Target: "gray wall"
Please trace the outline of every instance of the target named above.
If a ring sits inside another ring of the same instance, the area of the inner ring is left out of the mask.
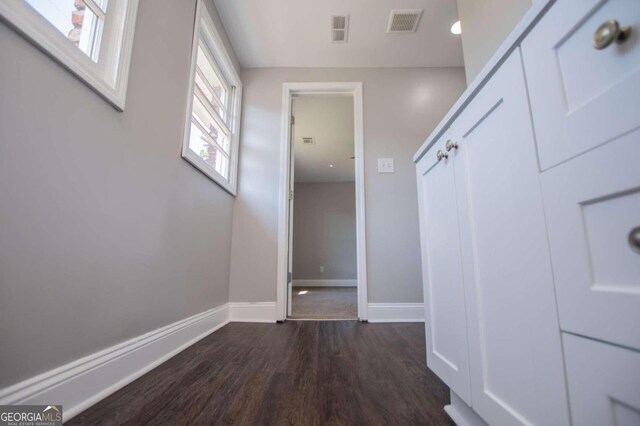
[[[0,26],[0,388],[165,325],[228,302],[232,197],[179,157],[186,104],[195,1],[152,0],[140,2],[134,45],[126,109],[122,114],[4,24]]]
[[[310,182],[308,183],[295,183],[294,192],[293,263],[293,279],[357,279],[355,187],[354,182]],[[324,266],[324,272],[320,272],[320,266]]]
[[[282,83],[301,81],[362,81],[364,86],[364,121],[366,218],[369,302],[422,302],[419,236],[415,168],[411,159],[417,149],[465,88],[464,68],[341,69],[271,68],[267,69],[244,69],[241,75],[244,90],[238,196],[234,205],[230,297],[231,301],[276,301],[277,236],[282,94]],[[379,175],[376,169],[377,157],[395,157],[395,174]]]
[[[531,6],[533,0],[457,0],[458,13],[462,26],[462,41],[467,83],[470,84],[527,11]]]

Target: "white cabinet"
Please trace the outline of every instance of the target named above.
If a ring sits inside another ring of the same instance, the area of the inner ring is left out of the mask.
[[[520,54],[517,49],[455,121],[449,130],[418,163],[418,170],[427,332],[428,365],[488,423],[494,425],[529,424],[548,424],[561,425],[569,423],[560,337],[546,233],[536,154]],[[444,143],[450,139],[458,146],[447,151]],[[447,152],[448,158],[437,160],[438,152]]]
[[[573,423],[577,426],[640,426],[640,352],[634,351],[567,334],[563,338],[567,364],[567,377]]]
[[[462,248],[468,252],[463,265],[466,286],[469,343],[473,408],[490,424],[568,424],[568,411],[564,388],[562,355],[553,284],[534,141],[519,50],[515,50],[478,95],[465,109],[452,126],[453,140],[458,142],[460,154],[455,160],[456,169],[461,165],[466,173],[467,225],[461,229]]]
[[[430,368],[450,386],[467,404],[471,403],[470,394],[466,320],[462,272],[460,268],[461,258],[458,220],[456,202],[456,186],[452,160],[444,157],[446,134],[423,159],[417,167],[418,191],[420,203],[422,258],[425,304],[427,363]],[[437,152],[442,153],[439,158]]]
[[[500,425],[640,425],[640,0],[559,0],[538,6],[540,14],[521,26],[522,34],[509,36],[512,43],[480,84],[473,84],[417,155],[419,195],[429,365],[454,391],[447,412],[461,423]],[[595,50],[593,36],[604,21],[615,35],[615,21],[632,28],[625,41]],[[447,152],[446,140],[454,141],[447,158],[436,162],[437,150]]]
[[[544,16],[522,43],[522,48],[541,165],[541,169],[546,169],[594,148],[640,126],[640,114],[637,107],[640,94],[640,2],[636,0],[559,0]],[[609,20],[616,20],[620,27],[631,26],[631,33],[627,40],[620,44],[615,42],[600,50],[594,48],[593,37],[600,25]]]

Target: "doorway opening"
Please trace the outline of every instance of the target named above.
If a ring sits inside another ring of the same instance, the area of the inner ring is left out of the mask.
[[[362,83],[284,83],[283,88],[283,127],[281,169],[281,192],[279,226],[277,308],[278,319],[321,320],[354,319],[366,320],[367,316],[363,152]]]
[[[289,247],[289,269],[291,276],[288,317],[292,319],[357,319],[357,285],[355,183],[355,154],[353,104],[353,97],[346,95],[325,95],[311,94],[292,97],[292,137],[291,176],[292,186]]]

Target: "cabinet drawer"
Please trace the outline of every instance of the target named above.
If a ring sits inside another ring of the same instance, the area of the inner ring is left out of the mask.
[[[570,402],[573,424],[601,426],[614,425],[625,426],[640,425],[640,352],[638,352],[572,335],[564,334],[565,355]]]
[[[640,349],[640,253],[633,233],[640,225],[640,129],[613,142],[543,173],[541,177],[560,319],[561,329]]]
[[[522,48],[539,155],[540,167],[544,170],[614,139],[640,125],[637,103],[640,95],[640,2],[636,0],[559,0],[549,11],[522,43]],[[594,47],[593,40],[594,34],[601,24],[609,20],[617,20],[620,27],[631,26],[630,36],[621,44],[613,42],[607,47],[599,50]]]

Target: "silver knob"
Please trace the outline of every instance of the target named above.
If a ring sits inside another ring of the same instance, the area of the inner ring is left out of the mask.
[[[444,159],[448,158],[448,154],[447,154],[441,150],[438,150],[436,156],[437,154],[437,160],[440,161],[444,158]]]
[[[630,245],[632,250],[638,253],[640,253],[640,226],[633,228],[629,233],[628,239],[629,245]]]
[[[596,31],[593,36],[593,47],[599,50],[606,48],[615,41],[617,44],[621,44],[629,38],[631,33],[631,26],[620,27],[620,26],[617,20],[608,20],[603,23]]]
[[[457,150],[459,145],[458,144],[457,142],[453,142],[452,140],[448,140],[446,143],[446,148],[447,152],[452,151],[450,150],[455,149]]]

